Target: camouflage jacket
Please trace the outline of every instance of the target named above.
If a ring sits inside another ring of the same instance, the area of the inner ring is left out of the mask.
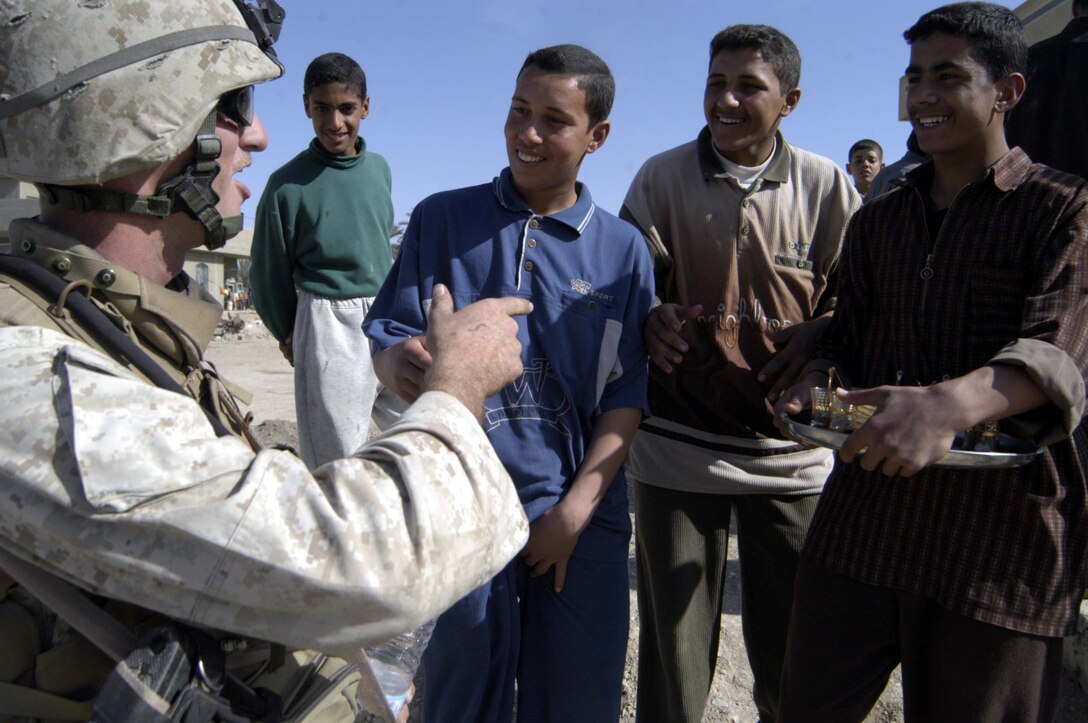
[[[441,393],[426,393],[397,423],[350,458],[330,463],[311,474],[292,452],[276,450],[254,452],[237,436],[218,437],[194,399],[152,386],[112,357],[43,323],[29,323],[35,307],[7,283],[0,285],[0,545],[97,595],[130,602],[197,625],[297,647],[334,651],[353,649],[424,622],[498,572],[523,546],[529,529],[512,484],[476,420],[456,399]],[[182,357],[204,349],[171,315],[168,290],[141,276],[127,299],[111,298],[133,329],[170,330]],[[22,220],[12,227],[12,248],[33,235],[37,246],[106,265],[94,252],[36,223]]]

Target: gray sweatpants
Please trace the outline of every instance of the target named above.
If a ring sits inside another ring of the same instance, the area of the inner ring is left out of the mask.
[[[372,412],[382,421],[382,428],[395,419],[407,405],[379,383],[373,369],[368,340],[360,328],[373,298],[331,299],[300,290],[293,335],[296,410],[300,456],[310,469],[357,452],[369,435]]]

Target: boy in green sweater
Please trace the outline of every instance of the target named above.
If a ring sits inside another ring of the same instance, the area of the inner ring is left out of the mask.
[[[305,73],[303,98],[306,114],[312,121],[316,136],[308,148],[272,174],[259,203],[253,240],[250,277],[254,306],[295,369],[295,386],[300,455],[310,468],[353,454],[366,439],[375,399],[381,388],[373,371],[368,342],[360,326],[393,261],[387,236],[393,225],[390,169],[384,158],[366,150],[366,143],[357,133],[369,109],[365,74],[356,61],[341,53],[328,53],[313,60]]]

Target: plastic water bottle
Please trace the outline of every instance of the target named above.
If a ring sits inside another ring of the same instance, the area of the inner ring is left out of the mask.
[[[434,629],[435,621],[431,620],[418,628],[403,633],[366,649],[367,654],[371,661],[371,667],[393,714],[398,717],[407,703],[407,696],[421,661],[422,656]]]

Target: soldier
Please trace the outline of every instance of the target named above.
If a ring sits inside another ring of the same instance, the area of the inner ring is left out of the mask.
[[[283,717],[296,721],[323,709],[326,720],[352,720],[358,674],[342,660],[310,652],[343,653],[422,623],[499,572],[527,540],[527,524],[513,486],[479,425],[483,400],[521,374],[514,316],[532,309],[524,300],[492,299],[453,313],[448,290],[437,290],[426,343],[434,359],[421,396],[399,423],[352,455],[311,473],[290,451],[259,449],[229,393],[203,355],[222,308],[182,272],[184,253],[205,243],[214,249],[241,228],[240,206],[250,192],[234,178],[268,142],[253,108],[253,85],[278,77],[283,70],[271,48],[284,13],[273,0],[188,0],[178,3],[11,0],[0,12],[0,173],[37,184],[42,198],[39,218],[16,220],[9,229],[14,256],[0,257],[0,566],[36,592],[0,576],[0,716],[86,720],[114,662],[79,634],[92,626],[42,605],[31,576],[84,589],[82,611],[103,609],[137,635],[165,619],[196,641],[203,687],[238,711],[229,691],[267,688],[281,696]],[[99,702],[97,720],[127,719]],[[224,650],[227,677],[208,673]],[[220,691],[208,679],[235,681]]]

